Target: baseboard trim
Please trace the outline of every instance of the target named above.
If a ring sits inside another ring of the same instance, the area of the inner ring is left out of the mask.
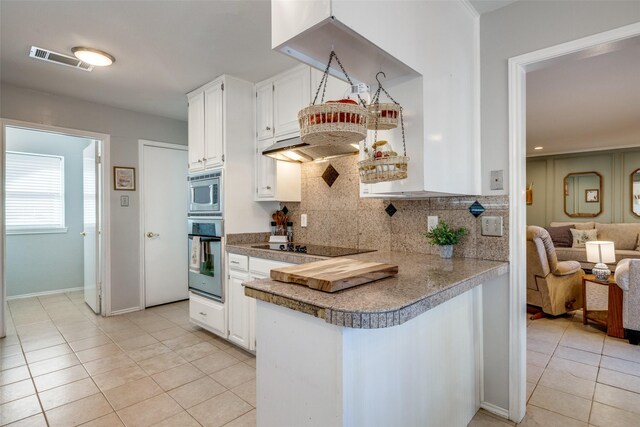
[[[71,292],[80,291],[84,289],[84,287],[76,287],[72,288],[68,288],[50,291],[41,292],[25,294],[20,295],[8,296],[6,298],[7,301],[27,298],[43,296],[52,295]]]
[[[506,419],[508,420],[509,418],[509,410],[507,409],[502,408],[490,403],[486,402],[481,402],[480,405],[481,408],[491,413]]]
[[[112,316],[121,315],[133,312],[140,311],[141,311],[145,309],[138,306],[135,307],[132,307],[120,310],[114,311],[111,312],[107,314],[108,317]]]

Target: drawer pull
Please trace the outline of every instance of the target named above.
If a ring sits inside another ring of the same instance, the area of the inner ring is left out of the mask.
[[[204,316],[208,315],[204,312],[199,312],[200,315]]]
[[[231,264],[241,264],[237,261],[230,261]]]

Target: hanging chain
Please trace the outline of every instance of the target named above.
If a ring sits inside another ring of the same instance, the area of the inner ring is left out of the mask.
[[[375,126],[374,131],[374,143],[377,142],[378,125],[380,110],[379,106],[379,102],[380,92],[382,91],[395,105],[399,107],[399,111],[401,127],[402,134],[403,148],[403,154],[406,158],[406,151],[405,132],[403,116],[403,108],[387,91],[382,85],[378,79],[376,74],[376,80],[378,80],[378,88],[374,95],[372,103],[374,106]],[[365,143],[365,149],[366,147],[366,141]]]

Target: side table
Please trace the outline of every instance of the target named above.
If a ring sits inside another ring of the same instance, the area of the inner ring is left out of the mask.
[[[583,324],[587,325],[587,319],[603,325],[607,326],[607,335],[618,338],[624,338],[624,330],[622,320],[622,309],[623,295],[622,291],[616,283],[613,274],[607,282],[601,282],[595,279],[594,274],[583,275],[582,284],[583,308]],[[588,302],[586,296],[586,288],[587,282],[608,287],[608,311],[588,311]]]

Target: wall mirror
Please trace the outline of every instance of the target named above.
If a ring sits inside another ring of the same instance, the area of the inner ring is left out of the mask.
[[[602,176],[596,172],[582,172],[578,173],[571,173],[564,177],[564,206],[565,214],[570,217],[597,217],[602,211]]]
[[[631,173],[630,178],[631,205],[631,210],[635,215],[640,216],[640,169],[637,169]]]

